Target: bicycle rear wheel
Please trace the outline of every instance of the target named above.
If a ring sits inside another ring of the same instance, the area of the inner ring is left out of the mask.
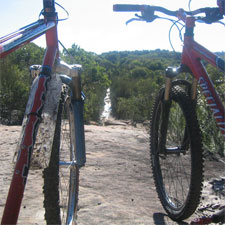
[[[66,95],[62,95],[62,98],[60,102],[59,107],[55,133],[49,165],[43,172],[44,182],[44,197],[45,217],[47,224],[75,224],[78,204],[79,173],[79,169],[76,164],[75,152],[76,150],[73,135],[74,135],[73,126],[73,115],[71,112],[70,97]]]
[[[170,101],[166,103],[164,100],[164,89],[162,89],[157,97],[154,105],[151,119],[150,136],[150,149],[152,169],[157,192],[162,205],[170,217],[175,220],[182,220],[187,218],[193,214],[199,203],[201,194],[203,178],[203,158],[202,151],[201,134],[198,123],[195,110],[195,105],[182,88],[176,86],[172,88]]]

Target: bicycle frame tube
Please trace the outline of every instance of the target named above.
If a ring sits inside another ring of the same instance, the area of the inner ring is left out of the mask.
[[[182,64],[187,65],[192,72],[194,77],[198,80],[198,83],[207,101],[208,106],[211,108],[213,115],[222,134],[225,139],[225,112],[224,107],[222,103],[206,70],[203,64],[202,60],[206,61],[225,72],[225,61],[220,58],[203,47],[193,40],[194,17],[186,17],[186,31],[184,39],[184,45],[182,55]]]
[[[22,37],[18,39],[23,41],[16,42],[14,47],[4,51],[5,46],[0,49],[0,54],[3,55],[12,51],[21,46],[22,44],[27,43],[43,33],[46,32],[46,40],[47,46],[43,62],[42,68],[35,93],[33,95],[33,103],[30,111],[27,116],[28,117],[25,129],[24,135],[20,144],[20,148],[18,152],[18,156],[13,175],[4,211],[1,224],[16,224],[18,217],[25,187],[30,165],[30,161],[33,149],[35,137],[36,137],[37,129],[40,123],[41,117],[41,113],[44,105],[44,101],[47,88],[47,84],[51,77],[51,71],[54,64],[55,60],[58,56],[58,42],[56,20],[56,14],[50,18],[45,17],[45,23],[42,28],[42,26],[38,26],[40,29],[40,33],[33,35],[29,34],[25,41]],[[33,30],[31,33],[34,34]]]
[[[43,20],[40,20],[36,22],[26,26],[27,27],[22,28],[19,30],[10,34],[0,38],[0,58],[4,58],[4,57],[12,52],[28,43],[42,35],[49,30],[56,26],[55,22],[52,21],[45,24]]]

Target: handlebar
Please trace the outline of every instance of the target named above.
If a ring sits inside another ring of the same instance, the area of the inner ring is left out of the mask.
[[[113,11],[122,12],[134,12],[143,11],[146,6],[147,8],[147,5],[139,5],[123,4],[116,4],[114,5],[113,6]]]
[[[137,16],[141,19],[147,22],[152,22],[155,18],[161,18],[154,14],[156,13],[154,12],[160,12],[166,15],[176,17],[181,20],[185,22],[186,18],[187,15],[191,15],[193,16],[201,13],[205,13],[205,17],[196,17],[196,19],[199,19],[208,24],[219,21],[221,19],[223,19],[223,15],[219,7],[213,8],[208,8],[210,7],[205,8],[201,8],[194,11],[185,11],[182,9],[180,9],[176,11],[172,11],[162,7],[157,6],[143,5],[122,4],[116,4],[113,6],[113,10],[117,12],[141,12],[143,16]]]
[[[157,6],[143,5],[138,5],[122,4],[117,4],[113,6],[113,10],[116,11],[125,12],[137,11],[136,12],[140,11],[138,12],[151,11],[149,10],[154,11],[158,11],[170,16],[176,16],[177,11],[173,11],[166,9],[162,7]]]

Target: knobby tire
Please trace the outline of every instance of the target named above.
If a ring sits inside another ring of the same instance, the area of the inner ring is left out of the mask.
[[[60,162],[61,160],[65,161],[64,156],[69,154],[70,159],[66,159],[68,162],[75,154],[74,143],[71,143],[71,119],[69,119],[68,111],[70,108],[70,102],[69,97],[62,93],[62,99],[60,100],[57,119],[52,149],[49,165],[43,172],[44,184],[43,189],[44,195],[44,199],[45,217],[47,224],[71,224],[69,223],[75,224],[78,202],[79,173],[79,168],[76,166],[66,166],[66,168],[60,169]]]
[[[202,142],[201,134],[197,120],[195,103],[182,88],[178,86],[174,86],[171,91],[169,105],[164,109],[169,116],[167,128],[159,125],[162,125],[162,110],[164,102],[164,94],[165,88],[161,89],[155,101],[151,117],[150,132],[150,150],[152,171],[157,193],[163,207],[170,217],[174,220],[184,220],[193,214],[197,207],[200,201],[203,179],[203,165]],[[166,135],[166,142],[164,146],[165,151],[159,150],[159,142],[161,134]],[[172,149],[176,149],[181,149],[172,154]],[[181,116],[176,119],[176,113]],[[182,148],[187,149],[182,152]]]

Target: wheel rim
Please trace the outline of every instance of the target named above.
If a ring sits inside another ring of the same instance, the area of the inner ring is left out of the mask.
[[[155,138],[155,152],[156,150],[155,159],[158,166],[157,170],[158,170],[157,174],[159,183],[160,190],[163,195],[163,199],[166,203],[172,210],[179,211],[183,208],[188,197],[191,180],[191,162],[190,147],[189,143],[184,141],[184,133],[186,124],[183,112],[177,102],[172,101],[170,109],[169,120],[168,125],[168,129],[165,148],[169,150],[163,153],[158,153],[157,148],[160,135],[160,127],[162,120],[162,102],[158,105],[156,122],[156,129],[158,133],[156,131]],[[169,149],[178,149],[170,153]],[[183,150],[185,145],[186,150],[181,153],[181,148]]]
[[[77,210],[78,192],[78,188],[79,170],[76,164],[75,155],[75,151],[74,140],[72,134],[75,132],[72,132],[73,128],[72,121],[73,118],[70,113],[69,98],[65,102],[62,116],[61,135],[60,153],[59,172],[59,194],[60,200],[59,204],[60,208],[61,224],[75,224],[75,217]]]

